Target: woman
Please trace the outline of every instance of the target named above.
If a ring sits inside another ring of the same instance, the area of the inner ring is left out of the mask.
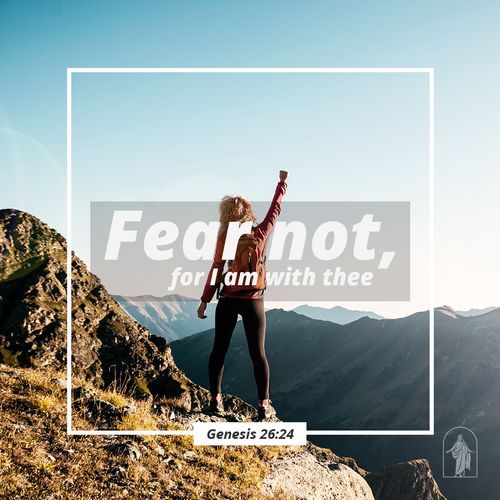
[[[209,360],[209,379],[211,396],[210,410],[215,413],[223,412],[221,385],[225,358],[238,315],[242,318],[250,354],[252,359],[259,400],[259,419],[266,419],[276,415],[269,398],[269,367],[265,352],[265,336],[266,320],[263,299],[264,289],[239,289],[235,287],[223,285],[220,292],[215,314],[215,335],[213,347]],[[281,211],[281,203],[287,188],[286,180],[288,175],[287,171],[280,171],[278,182],[272,202],[265,218],[260,224],[256,224],[256,220],[251,204],[244,198],[240,196],[233,197],[227,196],[222,199],[219,206],[220,218],[220,226],[213,263],[206,282],[198,310],[198,318],[206,318],[205,312],[207,304],[211,301],[219,285],[211,285],[212,272],[220,273],[226,263],[222,259],[224,244],[229,223],[235,221],[242,223],[251,220],[254,224],[252,230],[252,240],[255,245],[254,249],[259,255],[263,255],[266,242]]]

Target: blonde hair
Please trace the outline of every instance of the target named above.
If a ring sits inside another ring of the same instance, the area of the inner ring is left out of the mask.
[[[256,220],[251,203],[245,198],[241,196],[224,196],[219,203],[219,215],[220,225],[218,235],[219,238],[225,238],[229,223],[235,221],[242,223],[242,222],[251,221],[256,222]]]

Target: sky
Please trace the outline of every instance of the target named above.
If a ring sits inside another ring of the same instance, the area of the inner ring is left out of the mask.
[[[0,206],[27,210],[66,234],[66,67],[435,67],[436,84],[436,170],[435,181],[436,305],[446,304],[459,309],[497,305],[500,274],[498,220],[499,150],[498,50],[500,39],[496,24],[500,8],[497,2],[362,2],[190,2],[26,2],[0,1]],[[426,84],[424,75],[358,75],[272,76],[74,75],[74,247],[86,259],[88,201],[92,199],[216,199],[229,190],[246,194],[250,199],[263,200],[272,189],[274,171],[286,167],[290,172],[289,200],[410,199],[416,208],[411,233],[417,235],[414,264],[415,304],[368,304],[370,309],[392,316],[423,307],[427,263],[419,249],[426,243]]]
[[[286,201],[412,201],[413,285],[411,304],[400,304],[402,314],[429,306],[428,273],[427,252],[429,227],[428,96],[429,78],[427,74],[152,74],[77,74],[73,75],[73,175],[74,247],[84,258],[88,256],[90,201],[167,200],[216,201],[229,192],[243,194],[251,200],[271,200],[280,168],[290,171]],[[131,278],[125,289],[117,286],[103,267],[98,273],[111,294],[164,296],[169,282],[165,277],[163,292],[151,280],[148,290],[141,286],[143,280]],[[395,304],[382,304],[386,311],[395,309]],[[277,269],[269,262],[268,270]]]

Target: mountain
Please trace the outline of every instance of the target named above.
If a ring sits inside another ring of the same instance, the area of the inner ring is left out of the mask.
[[[495,307],[488,307],[484,308],[473,308],[463,311],[456,311],[462,316],[468,317],[473,316],[477,316],[485,314],[495,310],[497,308]]]
[[[114,295],[113,297],[130,316],[154,334],[164,338],[170,342],[195,334],[203,330],[205,323],[201,322],[197,316],[197,311],[199,300],[175,294],[159,297],[149,295],[135,296],[126,296]],[[369,317],[375,319],[383,319],[383,317],[369,311],[356,311],[337,306],[330,309],[305,305],[297,306],[293,311],[311,318],[330,321],[340,324],[347,324],[363,317]],[[215,304],[209,303],[206,312],[209,321],[213,319],[215,312]]]
[[[492,499],[498,498],[496,475],[500,467],[500,403],[497,390],[500,385],[500,307],[480,316],[465,317],[447,308],[438,308],[435,313],[435,435],[427,437],[408,437],[382,436],[377,439],[375,448],[372,441],[362,437],[349,438],[339,437],[326,438],[322,437],[314,441],[323,446],[333,447],[337,452],[354,454],[364,467],[375,468],[416,456],[424,456],[428,458],[435,476],[441,478],[443,458],[442,447],[445,433],[455,426],[466,426],[474,432],[478,441],[478,478],[465,481],[453,479],[439,479],[440,486],[448,499],[467,500],[471,498]]]
[[[0,215],[1,230],[0,247],[2,262],[0,269],[0,361],[21,366],[46,367],[62,370],[66,365],[66,242],[57,232],[29,214],[12,210],[1,210]],[[126,378],[137,393],[154,391],[160,394],[168,390],[178,390],[187,379],[176,367],[165,340],[150,334],[148,330],[127,316],[106,291],[97,277],[89,272],[82,261],[73,254],[72,261],[73,374],[77,377],[90,381],[100,388]]]
[[[146,295],[129,297],[117,295],[112,296],[130,316],[154,334],[164,338],[170,342],[196,333],[204,329],[201,325],[202,321],[198,318],[196,313],[200,301],[194,299],[175,294],[161,297],[155,297],[150,295]],[[215,308],[215,304],[208,304],[206,314],[208,317],[213,319]]]
[[[50,369],[12,367],[0,363],[0,475],[0,499],[15,499],[62,498],[71,500],[84,499],[125,498],[140,500],[147,498],[265,499],[277,493],[280,498],[312,498],[375,499],[366,480],[369,474],[356,466],[352,459],[345,459],[311,444],[292,450],[281,447],[193,447],[190,437],[153,435],[143,436],[111,435],[71,436],[66,431],[66,389],[62,374]],[[190,428],[182,413],[168,414],[168,423],[163,411],[158,410],[159,403],[152,404],[113,390],[100,390],[86,386],[75,390],[76,402],[73,418],[79,428],[94,429],[96,421],[109,421],[110,428],[129,431]],[[432,491],[425,479],[426,475],[422,470],[419,490]],[[236,415],[230,412],[218,421],[233,419]],[[196,419],[209,419],[208,415],[200,414]],[[413,462],[404,465],[413,470]],[[408,485],[401,483],[408,491]]]
[[[312,429],[428,429],[428,358],[428,313],[421,313],[397,320],[376,320],[365,317],[346,325],[311,319],[295,312],[276,309],[267,312],[266,350],[272,373],[272,398],[282,418],[288,420],[297,419],[308,422]],[[236,327],[225,365],[224,390],[236,394],[248,401],[255,401],[255,385],[243,327],[240,321]],[[171,348],[177,364],[196,382],[205,386],[208,382],[206,369],[215,331],[209,330],[172,343]]]
[[[304,304],[293,309],[294,312],[307,316],[313,319],[329,321],[342,325],[355,321],[363,317],[368,317],[374,319],[383,319],[383,317],[371,311],[364,311],[352,310],[339,306],[335,306],[331,308],[316,307]]]
[[[353,459],[341,457],[311,444],[295,448],[215,447],[192,448],[189,437],[139,436],[71,436],[66,433],[66,242],[59,234],[31,215],[10,209],[0,211],[0,374],[2,389],[0,393],[0,496],[8,498],[20,497],[99,498],[105,490],[107,496],[138,498],[263,498],[274,494],[314,498],[374,498],[367,481],[372,481],[378,500],[395,500],[403,497],[382,491],[386,477],[389,485],[395,481],[393,472],[369,473],[358,467]],[[116,429],[121,431],[179,429],[191,429],[194,421],[251,421],[256,415],[255,409],[234,396],[225,395],[225,415],[211,415],[206,412],[207,391],[191,381],[177,368],[165,339],[155,336],[128,316],[79,258],[72,254],[72,424],[74,429]],[[398,466],[406,472],[397,481],[401,494],[412,494],[416,490],[422,498],[443,498],[425,462],[411,461]],[[405,476],[416,477],[416,481],[406,481]]]
[[[271,395],[280,417],[289,420],[307,420],[309,429],[369,429],[426,428],[428,410],[427,376],[428,364],[428,312],[422,312],[404,318],[377,320],[364,318],[343,326],[333,323],[310,319],[292,312],[273,310],[267,313],[267,349],[271,370]],[[464,483],[453,479],[440,479],[444,493],[454,499],[465,500],[478,495],[483,499],[497,498],[495,476],[500,464],[500,399],[497,394],[500,383],[500,309],[472,317],[463,317],[447,305],[435,309],[435,436],[396,437],[392,436],[367,437],[357,436],[314,437],[314,442],[356,457],[365,468],[376,469],[417,456],[428,457],[434,473],[441,476],[443,437],[449,429],[461,425],[473,429],[479,440],[479,478]],[[249,401],[254,400],[254,386],[242,328],[238,325],[229,351],[225,369],[225,388]],[[171,347],[176,362],[189,376],[202,385],[206,384],[205,368],[214,332],[207,331],[173,343]]]

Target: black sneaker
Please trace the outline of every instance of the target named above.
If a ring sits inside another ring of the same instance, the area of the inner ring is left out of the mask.
[[[258,412],[258,419],[261,420],[266,420],[276,416],[276,412],[274,408],[271,404],[271,400],[268,400],[268,405],[264,406],[259,405]]]
[[[224,413],[224,407],[221,399],[211,399],[210,402],[209,409],[210,413],[219,414]]]

